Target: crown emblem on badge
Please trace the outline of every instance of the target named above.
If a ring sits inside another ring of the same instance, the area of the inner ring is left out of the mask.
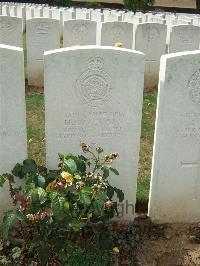
[[[94,70],[102,70],[104,63],[104,62],[101,58],[97,57],[91,59],[89,59],[88,66],[89,69]]]

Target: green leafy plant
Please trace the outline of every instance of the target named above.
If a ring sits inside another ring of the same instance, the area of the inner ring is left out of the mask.
[[[98,9],[102,8],[102,4],[98,2],[86,2],[85,5],[86,8],[91,8]]]
[[[63,6],[69,6],[69,5],[71,2],[71,0],[54,0],[52,4],[54,4],[60,6],[60,5]]]
[[[3,236],[5,240],[9,239],[9,234],[11,226],[14,222],[18,222],[22,232],[26,230],[22,237],[26,237],[25,241],[30,243],[29,253],[36,249],[41,265],[46,265],[49,258],[57,256],[60,261],[59,254],[67,252],[69,242],[73,239],[73,243],[78,247],[85,248],[91,244],[98,245],[103,241],[105,247],[105,238],[103,236],[104,227],[109,220],[117,214],[117,202],[112,200],[115,193],[119,201],[123,201],[124,197],[123,192],[119,189],[110,185],[108,178],[111,172],[119,176],[118,171],[112,167],[113,161],[118,157],[118,153],[112,153],[108,155],[103,155],[103,149],[99,147],[93,149],[82,141],[80,144],[84,155],[80,155],[76,156],[72,154],[63,155],[59,153],[59,169],[48,171],[45,167],[39,166],[32,160],[26,160],[21,164],[17,164],[13,169],[11,174],[4,174],[0,176],[0,184],[2,187],[7,180],[9,182],[10,194],[15,208],[11,211],[6,212],[3,222]],[[25,187],[14,188],[13,185],[17,178],[25,179]],[[21,254],[20,248],[13,249],[13,255],[16,259]],[[106,240],[109,240],[109,235]]]
[[[139,11],[137,10],[143,11],[147,10],[149,7],[153,6],[154,2],[154,0],[124,0],[124,4],[126,8],[134,12]]]

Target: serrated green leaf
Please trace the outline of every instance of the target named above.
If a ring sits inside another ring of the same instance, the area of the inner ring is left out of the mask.
[[[46,180],[44,176],[40,175],[38,177],[38,186],[44,188],[45,188]]]
[[[77,220],[78,221],[73,221],[70,225],[70,226],[74,231],[78,231],[85,226],[85,223],[81,221]]]
[[[93,203],[93,209],[94,215],[98,217],[101,216],[104,210],[104,202],[102,201],[98,200],[94,202]]]
[[[53,216],[54,215],[56,219],[61,220],[63,220],[65,215],[64,211],[65,211],[64,205],[65,203],[66,202],[64,197],[55,196],[54,194],[54,196],[51,200],[51,207],[53,212]]]
[[[114,192],[115,192],[113,187],[112,186],[108,186],[107,189],[107,196],[110,198],[108,199],[112,199],[113,195],[114,197]]]
[[[109,168],[107,167],[102,167],[103,174],[103,178],[106,179],[109,175]]]
[[[84,160],[80,159],[80,157],[78,157],[77,164],[77,168],[78,172],[83,173],[86,171],[86,165]]]
[[[118,173],[117,169],[111,167],[109,168],[115,175],[119,175],[119,171]]]
[[[101,192],[97,193],[96,197],[102,201],[106,201],[107,199],[107,194],[104,192]]]
[[[22,170],[24,174],[30,173],[32,174],[36,174],[37,172],[37,165],[35,161],[30,159],[25,160],[23,162],[23,166]]]
[[[17,177],[22,178],[26,175],[24,174],[23,170],[23,166],[21,164],[17,163],[14,167],[12,171],[12,174]]]
[[[0,256],[0,265],[9,265],[11,262],[9,259],[8,260],[6,256]]]
[[[0,187],[4,187],[3,186],[7,179],[5,176],[1,175],[0,176]]]
[[[124,195],[123,191],[115,187],[114,188],[114,189],[117,195],[119,202],[122,202],[124,199]]]
[[[21,256],[22,250],[18,247],[16,247],[12,249],[12,258],[15,259],[19,258]]]
[[[63,208],[64,206],[64,211],[67,212],[69,211],[69,208],[70,206],[68,201],[65,201],[64,205]]]
[[[26,215],[25,215],[22,213],[19,212],[14,215],[16,215],[16,219],[20,220],[21,221],[26,220]]]
[[[73,174],[76,172],[77,172],[77,165],[75,161],[76,160],[69,158],[71,159],[64,160],[64,166],[66,169],[68,171]]]
[[[90,187],[85,187],[82,189],[82,193],[86,193],[89,194],[93,192],[92,188]]]
[[[80,202],[85,206],[89,206],[91,204],[91,200],[87,193],[85,193],[81,192],[80,195]]]
[[[47,194],[45,190],[43,188],[39,187],[40,188],[37,188],[39,199],[40,203],[43,204],[47,199]]]
[[[3,237],[6,241],[8,239],[9,231],[10,227],[15,219],[16,218],[16,214],[11,211],[10,211],[6,213],[3,219],[2,232]]]

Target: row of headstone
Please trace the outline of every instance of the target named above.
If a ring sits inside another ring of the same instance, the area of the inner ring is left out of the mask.
[[[120,10],[101,9],[83,8],[76,8],[72,7],[68,8],[58,7],[53,7],[48,5],[40,4],[19,3],[11,2],[0,2],[0,14],[7,15],[21,16],[22,10],[25,11],[25,15],[27,13],[28,18],[47,16],[51,18],[54,18],[62,20],[65,15],[71,20],[71,13],[73,13],[73,18],[84,19],[94,19],[100,21],[117,21],[134,22],[139,21],[143,23],[148,22],[171,23],[175,25],[179,24],[183,22],[189,24],[199,25],[200,20],[199,15],[195,14],[190,14],[178,13],[176,14],[167,12],[149,12],[145,14],[141,12],[135,12]]]
[[[156,86],[158,82],[159,66],[159,62],[161,55],[165,54],[166,50],[166,46],[167,26],[159,23],[139,23],[135,29],[132,23],[124,22],[108,22],[102,23],[100,37],[98,34],[97,22],[88,20],[69,20],[64,22],[63,39],[63,47],[78,45],[93,45],[100,44],[104,46],[114,46],[116,42],[120,42],[124,48],[134,49],[142,52],[146,54],[145,79],[145,87],[152,87]],[[43,52],[53,49],[60,48],[60,30],[59,21],[55,19],[41,18],[35,18],[26,20],[26,33],[27,59],[28,79],[29,85],[43,86]],[[169,48],[170,52],[193,50],[199,49],[200,35],[200,27],[191,25],[180,25],[178,26],[173,26],[171,32],[171,40]],[[20,18],[4,16],[0,16],[0,43],[22,47],[22,21]]]
[[[5,15],[17,16],[30,19],[36,17],[47,17],[57,19],[62,23],[63,20],[74,19],[87,19],[94,20],[99,22],[116,21],[121,21],[135,23],[155,22],[163,24],[171,24],[175,25],[182,24],[190,24],[199,25],[200,21],[199,15],[178,14],[168,13],[157,13],[155,14],[150,12],[145,14],[141,12],[136,12],[136,13],[129,11],[126,12],[122,10],[96,9],[88,8],[77,8],[69,7],[71,8],[53,7],[49,6],[40,4],[40,5],[33,4],[19,3],[0,3],[0,14]]]
[[[125,193],[125,200],[122,206],[124,219],[133,219],[136,196],[137,173],[139,154],[143,91],[144,69],[145,58],[143,53],[125,49],[108,47],[85,46],[66,48],[50,51],[44,53],[45,69],[45,103],[46,159],[48,169],[56,169],[58,161],[57,153],[67,152],[80,153],[79,146],[80,140],[99,145],[105,147],[105,152],[112,150],[119,152],[120,156],[115,166],[120,170],[120,177],[111,177],[111,183],[121,188]],[[149,216],[156,223],[187,222],[200,222],[199,204],[200,200],[200,174],[199,113],[200,51],[193,51],[162,56],[161,65],[154,149],[153,155],[152,174],[149,207]],[[14,164],[26,158],[26,130],[23,61],[23,53],[21,48],[0,45],[0,108],[0,172],[10,171]],[[0,189],[0,205],[1,214],[8,206],[8,189]],[[126,93],[122,90],[126,86]],[[8,111],[8,105],[12,112]]]
[[[124,48],[137,49],[144,51],[144,50],[148,49],[148,42],[153,41],[151,40],[158,41],[155,49],[153,44],[150,50],[157,49],[160,41],[156,40],[161,38],[162,46],[166,44],[166,36],[167,26],[159,23],[142,23],[138,24],[134,32],[134,26],[132,23],[124,22],[107,22],[101,24],[101,37],[98,38],[97,33],[97,22],[86,20],[69,20],[64,22],[64,46],[97,44],[113,46],[117,42],[121,42]],[[174,52],[198,49],[200,41],[199,27],[190,25],[180,25],[178,26],[172,26],[171,35],[170,52]],[[5,16],[0,16],[0,30],[1,42],[5,44],[11,44],[22,48],[22,21],[20,18]],[[48,24],[57,21],[46,18],[34,18],[36,19],[26,20],[29,25],[31,20],[34,25],[35,23],[36,31],[39,26],[39,31],[50,32],[51,35],[51,26]],[[141,41],[141,35],[143,39],[142,43],[138,45]],[[96,39],[100,39],[100,43],[98,43]],[[132,38],[134,33],[136,37]],[[136,43],[132,43],[134,39]],[[34,29],[32,29],[33,33]]]

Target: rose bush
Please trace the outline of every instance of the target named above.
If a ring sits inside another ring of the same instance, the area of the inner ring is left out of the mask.
[[[118,153],[113,153],[103,156],[103,148],[99,147],[93,149],[85,143],[81,142],[81,147],[84,154],[76,156],[72,154],[63,155],[59,153],[59,169],[49,171],[44,167],[39,166],[32,160],[26,160],[21,164],[17,164],[13,169],[11,174],[4,174],[0,176],[0,187],[8,180],[9,184],[11,197],[15,208],[5,214],[3,224],[3,235],[4,239],[9,239],[9,230],[14,221],[19,223],[21,230],[28,230],[29,233],[26,240],[30,242],[33,247],[36,248],[41,264],[45,265],[48,259],[54,254],[60,254],[68,244],[67,241],[71,241],[71,236],[77,233],[81,236],[85,233],[94,240],[94,235],[99,239],[101,238],[99,228],[117,214],[117,202],[112,200],[115,193],[119,201],[123,201],[124,195],[122,191],[115,187],[111,186],[108,179],[110,172],[119,175],[118,171],[112,167],[112,162],[118,158]],[[17,178],[25,179],[25,186],[17,188],[13,186]]]

